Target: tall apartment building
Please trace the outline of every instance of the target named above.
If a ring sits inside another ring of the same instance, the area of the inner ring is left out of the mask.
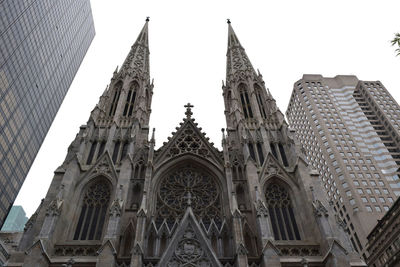
[[[356,76],[346,76],[340,75],[333,78],[325,78],[320,75],[304,75],[302,79],[296,82],[286,114],[290,125],[294,129],[311,166],[319,171],[321,180],[336,213],[348,226],[352,244],[360,254],[366,257],[366,246],[368,234],[400,194],[399,178],[400,170],[400,107],[382,84],[378,81],[359,81]]]
[[[0,228],[19,191],[54,118],[65,96],[95,34],[93,19],[89,0],[76,1],[70,0],[0,0],[0,7]]]

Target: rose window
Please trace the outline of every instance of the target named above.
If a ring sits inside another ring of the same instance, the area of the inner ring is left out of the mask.
[[[160,223],[165,219],[170,223],[175,222],[176,218],[181,218],[188,205],[192,207],[194,214],[206,224],[210,223],[213,218],[216,223],[220,222],[220,194],[217,186],[213,179],[209,174],[198,169],[190,165],[187,165],[182,168],[176,170],[163,177],[159,188],[157,205],[158,219]]]

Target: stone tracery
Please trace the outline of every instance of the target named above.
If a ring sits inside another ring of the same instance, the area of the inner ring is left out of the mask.
[[[204,224],[210,224],[212,219],[217,223],[221,221],[221,213],[220,192],[213,178],[207,173],[198,169],[192,165],[188,164],[168,174],[163,178],[159,187],[158,195],[157,208],[158,213],[157,216],[160,223],[164,218],[168,221],[174,222],[176,218],[181,218],[188,204],[187,203],[188,193],[190,196],[191,206],[196,216],[203,221]]]
[[[205,157],[209,156],[209,152],[204,143],[201,139],[195,132],[193,129],[187,128],[189,129],[185,129],[181,136],[179,136],[176,140],[175,144],[170,149],[168,154],[170,157],[189,152],[197,154]]]

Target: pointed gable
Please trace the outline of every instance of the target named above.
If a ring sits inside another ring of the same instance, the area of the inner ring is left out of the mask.
[[[262,184],[266,179],[272,176],[278,176],[284,178],[290,179],[297,183],[292,177],[292,175],[289,175],[285,169],[277,159],[270,153],[267,156],[266,160],[265,160],[261,171],[259,176],[259,180],[260,180]]]
[[[179,226],[175,232],[166,250],[160,260],[157,266],[190,266],[213,267],[222,267],[222,266],[208,241],[194,215],[191,207],[188,207],[182,220]]]
[[[84,177],[88,177],[96,175],[104,175],[116,180],[117,180],[117,174],[115,168],[108,151],[107,150],[104,154],[99,157],[94,165],[85,173]]]
[[[205,138],[205,133],[201,132],[202,128],[196,126],[199,125],[193,121],[196,119],[191,118],[191,111],[189,110],[190,113],[186,112],[187,118],[184,119],[177,131],[172,133],[174,135],[168,139],[170,140],[167,142],[157,151],[155,160],[156,164],[164,162],[165,160],[185,154],[193,154],[205,158],[214,162],[215,163],[222,164],[222,153],[215,148],[212,143],[208,142],[209,138]]]

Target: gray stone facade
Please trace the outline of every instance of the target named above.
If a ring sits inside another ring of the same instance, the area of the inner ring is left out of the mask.
[[[397,199],[393,205],[390,209],[382,218],[373,229],[368,236],[368,241],[367,248],[369,255],[367,262],[369,266],[373,267],[384,266],[386,267],[399,266],[400,262],[400,217],[398,216],[400,209],[400,199]]]
[[[154,129],[150,137],[149,124],[153,86],[149,76],[148,23],[146,23],[122,66],[114,72],[110,84],[91,114],[88,123],[83,126],[70,146],[65,161],[57,170],[47,195],[35,214],[30,218],[18,248],[11,253],[8,266],[94,266],[98,267],[123,266],[209,266],[220,267],[269,266],[365,266],[353,249],[340,220],[334,217],[331,205],[327,201],[317,172],[310,169],[300,151],[299,143],[295,140],[273,98],[266,89],[261,75],[255,72],[229,22],[226,84],[222,85],[227,126],[222,132],[222,151],[218,150],[203,133],[193,117],[192,105],[187,104],[184,118],[168,141],[156,150]]]

